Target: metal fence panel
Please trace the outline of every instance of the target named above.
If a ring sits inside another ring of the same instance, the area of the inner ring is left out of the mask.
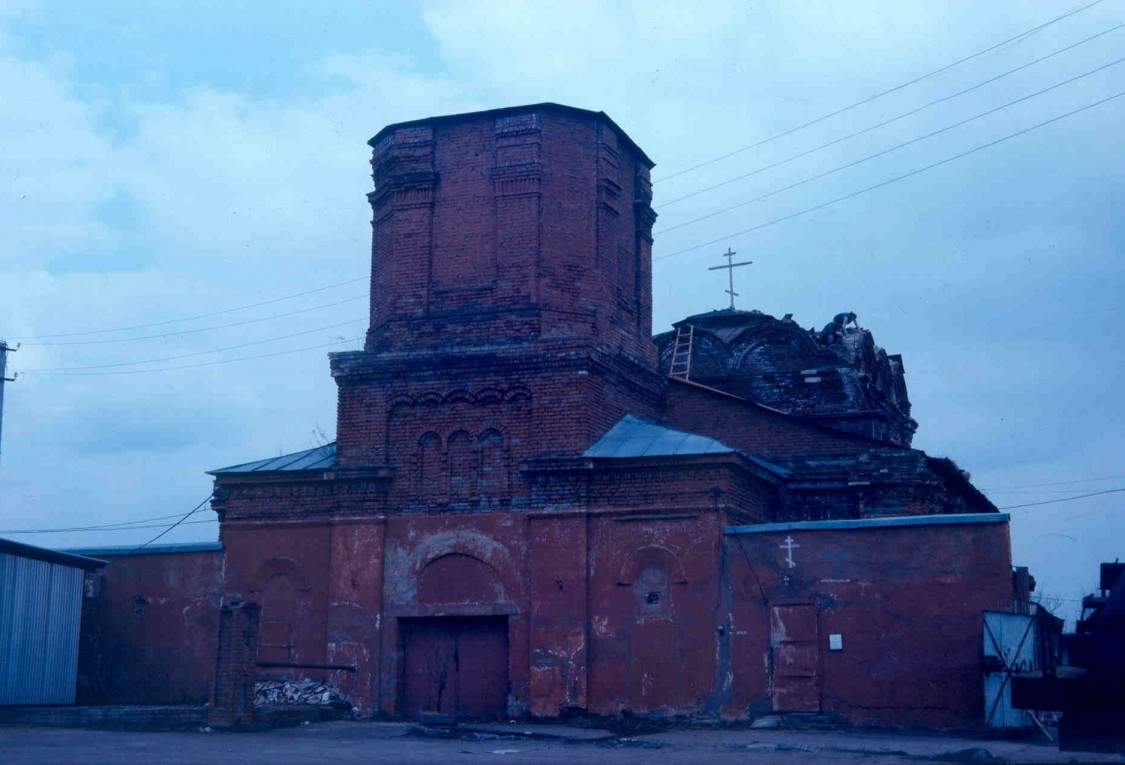
[[[1013,708],[1011,702],[1011,677],[1013,673],[1038,669],[1034,617],[1023,614],[984,611],[983,654],[985,661],[984,684],[985,706],[985,722],[988,727],[1005,728],[1029,727],[1032,723],[1029,715],[1025,710]]]

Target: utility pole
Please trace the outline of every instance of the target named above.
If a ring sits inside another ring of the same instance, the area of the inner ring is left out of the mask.
[[[5,383],[10,382],[15,380],[15,375],[11,378],[6,377],[6,369],[7,353],[10,351],[14,352],[19,349],[19,344],[14,348],[9,347],[5,340],[0,340],[0,445],[2,445],[3,404]]]

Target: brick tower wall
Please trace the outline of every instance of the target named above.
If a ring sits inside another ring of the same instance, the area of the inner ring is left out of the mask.
[[[575,337],[633,357],[646,366],[656,367],[651,332],[651,163],[613,123],[602,115],[548,104],[392,125],[372,139],[374,191],[368,196],[373,209],[371,316],[368,350],[414,350],[504,344],[548,337]]]
[[[465,496],[482,497],[486,504],[519,494],[518,463],[533,456],[578,454],[626,412],[652,417],[658,412],[663,387],[651,338],[651,191],[648,159],[605,114],[543,104],[392,125],[373,138],[373,226],[371,323],[364,352],[333,354],[333,372],[339,387],[337,463],[343,467],[386,465],[394,470],[392,493],[401,501],[427,501],[420,491],[456,503]],[[480,472],[459,482],[457,460]],[[449,485],[439,486],[425,477],[431,472]]]

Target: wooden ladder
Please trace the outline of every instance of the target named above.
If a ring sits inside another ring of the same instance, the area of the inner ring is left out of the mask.
[[[678,327],[668,376],[686,381],[689,379],[692,355],[694,332],[694,328],[690,325],[682,325]]]

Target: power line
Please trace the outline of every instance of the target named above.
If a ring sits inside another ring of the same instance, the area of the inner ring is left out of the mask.
[[[187,520],[192,515],[203,507],[206,503],[212,499],[214,493],[210,493],[207,497],[196,506],[177,521],[169,526],[163,531],[155,536],[147,542],[136,547],[135,550],[141,550],[159,539]]]
[[[367,293],[342,300],[266,317],[195,329],[125,338],[96,340],[51,342],[32,342],[23,344],[31,346],[64,346],[106,344],[157,339],[193,334],[248,325],[292,316],[341,305],[363,299],[367,299]]]
[[[350,343],[364,340],[363,336],[348,338],[341,338],[331,342],[283,351],[194,364],[181,365],[156,369],[79,372],[66,372],[44,371],[36,373],[58,376],[83,376],[145,374],[196,368],[260,359],[269,358],[312,350],[337,346],[344,343]]]
[[[370,278],[365,276],[305,291],[294,293],[269,300],[197,315],[163,321],[109,329],[41,335],[34,336],[27,339],[32,341],[65,337],[85,336],[141,329],[196,320],[235,312],[277,303],[303,296],[317,293],[367,280]]]
[[[923,105],[871,126],[765,166],[746,173],[684,195],[663,203],[656,209],[661,210],[674,204],[775,168],[906,118],[938,104],[951,100],[1042,62],[1125,27],[1125,23],[1122,23],[1027,63],[952,94],[929,102]]]
[[[93,530],[121,526],[126,526],[132,524],[145,523],[179,517],[178,513],[171,515],[106,524],[99,525],[67,528],[33,529],[17,530],[0,530],[0,533],[46,533],[60,531],[74,531]]]
[[[1122,492],[1125,492],[1125,488],[1111,489],[1068,497],[1029,503],[1007,506],[997,508],[1000,510],[1006,510],[1067,502],[1097,496]]]
[[[20,370],[25,374],[43,374],[105,369],[118,367],[157,363],[207,355],[289,339],[343,326],[353,324],[364,319],[358,318],[296,333],[215,349],[159,358],[99,365],[76,367],[68,367],[49,369],[40,369]]]
[[[1102,71],[1125,61],[1124,57],[1033,93],[959,121],[918,137],[902,142],[891,147],[812,176],[776,189],[759,196],[655,232],[661,234],[689,226],[745,206],[758,202],[775,195],[798,187],[891,153],[900,149],[944,133],[974,121],[988,116]]]
[[[1111,480],[1115,480],[1125,478],[1125,474],[1098,478],[1077,479],[1068,481],[1060,481],[1036,484],[1032,484],[1009,487],[1001,487],[1001,489],[1005,488],[1012,489],[1029,489],[1041,487],[1059,486],[1080,483],[1087,483]],[[999,489],[982,489],[982,491],[996,491]]]
[[[658,179],[662,181],[666,181],[763,145],[854,109],[958,66],[1032,34],[1047,27],[1099,4],[1105,0],[1093,0],[1095,1],[1063,14],[996,44],[915,78],[839,109],[754,143]]]
[[[146,524],[140,525],[97,526],[49,529],[15,530],[0,530],[0,534],[12,535],[17,534],[41,534],[75,532],[87,532],[124,531],[140,529],[165,528],[168,524]],[[217,517],[187,522],[181,525],[189,525],[218,522]],[[177,514],[167,517],[172,518],[181,517]]]
[[[1093,108],[1125,95],[1125,90],[1113,95],[1000,138],[978,146],[972,149],[881,182],[802,210],[702,243],[654,258],[654,262],[697,250],[715,244],[727,241],[731,238],[763,229],[845,201],[955,161],[1061,120]]]
[[[983,492],[990,494],[999,494],[1003,493],[1010,494],[1016,493],[1037,495],[1052,494],[1058,494],[1062,495],[1073,494],[1076,488],[1068,489],[989,489],[991,490],[979,489]]]

